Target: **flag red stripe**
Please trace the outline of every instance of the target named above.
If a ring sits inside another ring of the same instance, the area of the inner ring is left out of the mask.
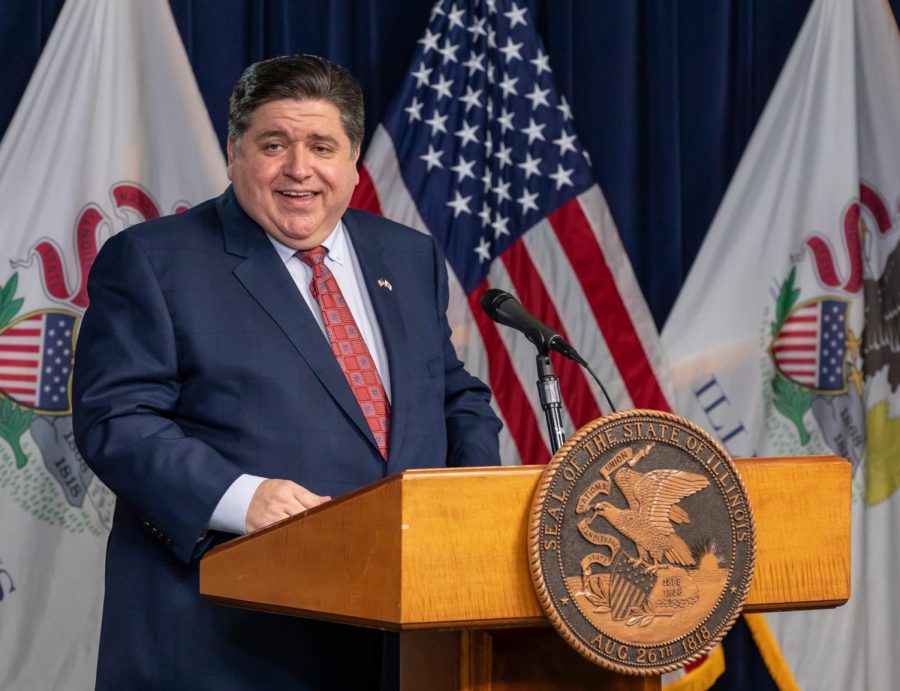
[[[818,319],[817,315],[803,316],[795,314],[786,320],[786,324],[793,324],[798,322],[807,323],[815,323]]]
[[[519,298],[526,308],[540,320],[556,329],[564,339],[571,342],[565,330],[561,319],[540,276],[540,272],[531,259],[526,250],[523,240],[520,239],[503,253],[502,260]],[[576,429],[600,416],[601,412],[592,394],[591,389],[580,366],[571,360],[554,354],[552,360],[560,381],[562,397]]]
[[[669,410],[669,405],[660,387],[629,313],[618,290],[609,267],[580,204],[576,199],[550,213],[549,220],[584,292],[593,313],[635,407]]]
[[[487,288],[487,281],[483,281],[468,297],[471,312],[480,332],[488,359],[489,375],[489,383],[497,405],[505,421],[518,450],[522,464],[539,464],[548,462],[550,455],[549,448],[540,432],[536,416],[531,406],[527,404],[527,397],[516,374],[508,352],[497,331],[496,325],[483,312],[480,307],[480,300]]]
[[[817,332],[814,330],[799,330],[783,329],[778,336],[779,339],[804,337],[808,338],[812,337],[813,338],[817,336]]]
[[[8,381],[31,382],[37,382],[37,378],[35,375],[27,374],[0,373],[0,381]]]
[[[36,360],[18,360],[0,359],[0,366],[23,367],[37,367],[40,363]]]
[[[8,387],[4,389],[5,393],[12,394],[29,394],[33,395],[37,391],[33,388],[13,387]]]
[[[41,329],[13,327],[3,332],[3,336],[28,337],[41,337]]]
[[[774,352],[795,351],[801,351],[805,352],[810,351],[815,351],[816,347],[814,344],[810,345],[788,344],[782,345],[776,345],[772,348]]]
[[[36,353],[40,352],[40,346],[36,345],[20,344],[0,344],[0,352],[9,352],[32,353]]]
[[[371,177],[365,166],[361,165],[358,170],[360,179],[355,189],[350,202],[351,207],[380,215],[383,215],[375,187]]]
[[[786,357],[782,357],[778,359],[779,363],[783,365],[789,364],[792,365],[815,365],[815,358]]]

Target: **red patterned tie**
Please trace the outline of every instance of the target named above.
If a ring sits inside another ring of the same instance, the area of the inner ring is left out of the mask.
[[[311,293],[318,301],[332,350],[357,400],[377,443],[383,457],[387,459],[390,413],[390,409],[382,382],[370,353],[332,273],[324,264],[326,250],[323,246],[319,246],[309,250],[300,250],[295,255],[313,269],[313,278],[310,285]]]

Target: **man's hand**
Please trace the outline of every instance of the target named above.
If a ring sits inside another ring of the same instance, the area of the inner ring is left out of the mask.
[[[245,529],[248,533],[264,527],[330,500],[331,496],[320,496],[291,481],[278,479],[267,479],[260,484],[253,496],[247,511],[245,523]]]

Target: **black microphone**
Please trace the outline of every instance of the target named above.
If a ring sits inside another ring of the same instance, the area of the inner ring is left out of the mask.
[[[528,313],[518,300],[509,293],[498,289],[488,289],[481,298],[481,309],[494,321],[521,331],[539,350],[540,354],[549,366],[548,350],[553,350],[576,362],[589,372],[600,388],[612,412],[616,409],[604,385],[589,365],[570,344],[565,341],[560,334]]]
[[[544,353],[548,350],[554,350],[584,366],[588,365],[572,346],[566,342],[560,334],[528,313],[518,300],[508,292],[497,289],[489,289],[483,295],[481,301],[481,308],[492,320],[520,331],[540,350]]]

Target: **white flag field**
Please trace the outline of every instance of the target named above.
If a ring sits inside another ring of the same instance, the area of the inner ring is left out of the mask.
[[[834,610],[769,614],[764,618],[777,645],[761,652],[781,688],[889,690],[900,683],[900,363],[900,34],[885,0],[815,0],[663,332],[663,344],[673,369],[677,411],[716,434],[734,456],[835,454],[849,458],[853,467],[852,528],[852,595],[848,604]],[[765,649],[767,636],[764,627],[753,632]]]
[[[70,0],[64,6],[15,115],[0,144],[0,287],[0,661],[0,689],[82,689],[93,688],[102,601],[106,542],[115,498],[88,469],[73,445],[71,417],[71,365],[80,319],[87,304],[86,275],[100,245],[112,234],[136,222],[183,209],[219,193],[225,186],[224,160],[167,3],[163,0]]]

